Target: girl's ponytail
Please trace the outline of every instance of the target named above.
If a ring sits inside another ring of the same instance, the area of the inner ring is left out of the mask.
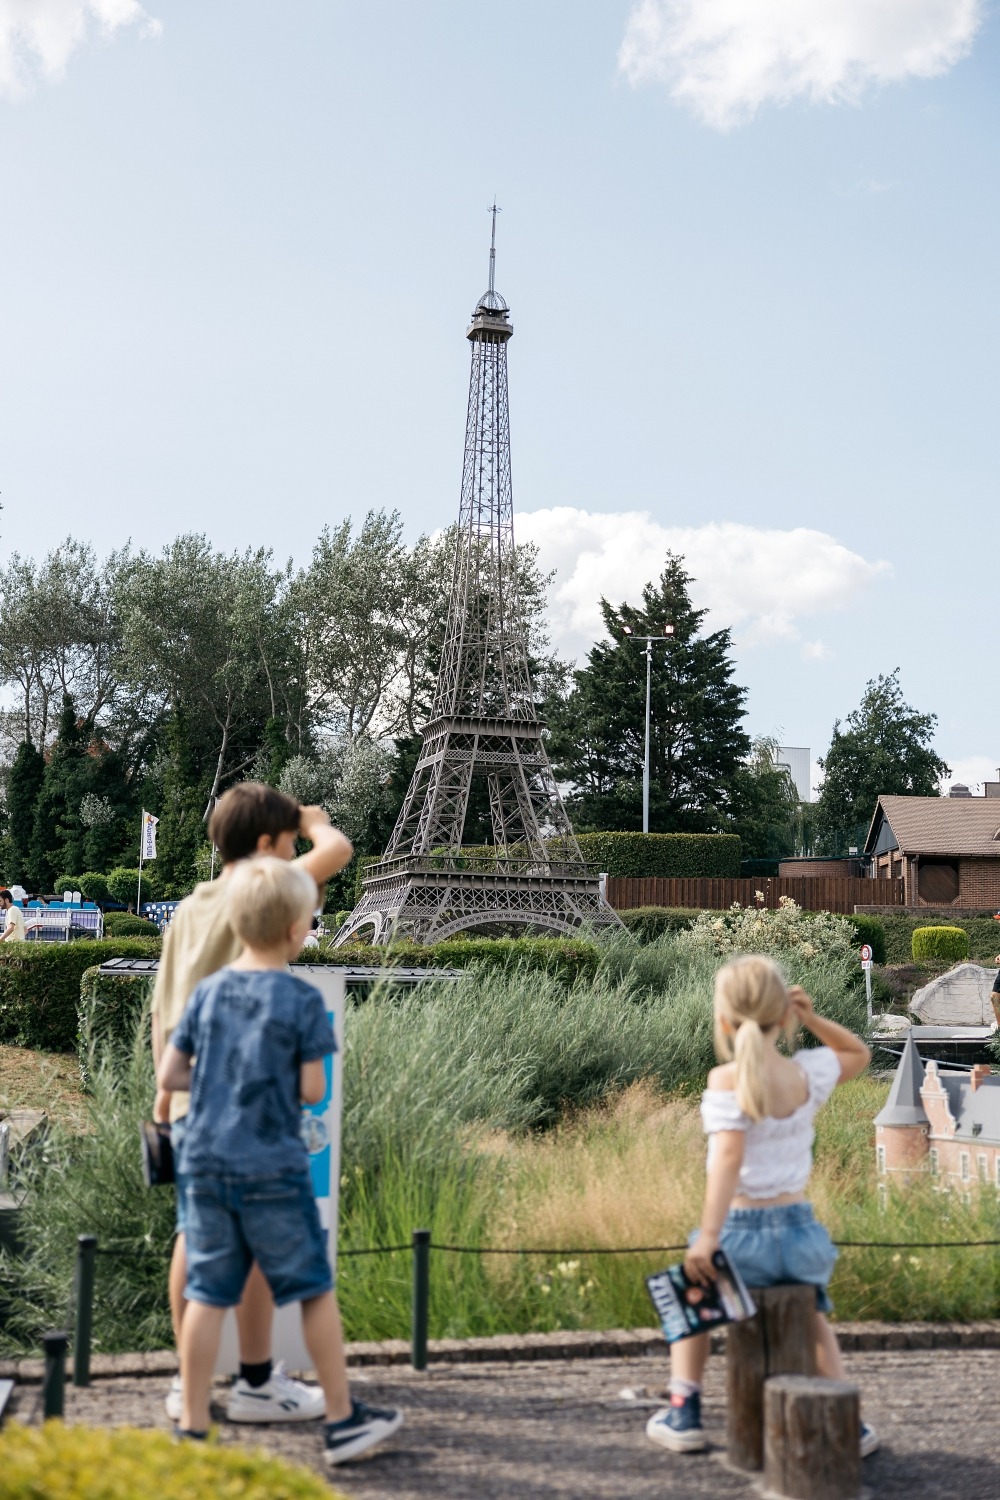
[[[736,1068],[735,1099],[740,1110],[756,1122],[770,1113],[770,1102],[764,1074],[765,1052],[766,1044],[763,1031],[757,1020],[749,1018],[739,1022],[735,1035],[733,1048]]]
[[[770,1099],[765,1076],[766,1050],[765,1033],[782,1025],[788,1009],[787,991],[780,971],[774,961],[761,956],[748,956],[733,960],[718,969],[715,980],[715,1042],[718,1056],[725,1061],[736,1059],[735,1097],[739,1108],[755,1122],[770,1114]]]

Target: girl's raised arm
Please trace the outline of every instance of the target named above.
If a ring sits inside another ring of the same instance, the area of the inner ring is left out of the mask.
[[[798,985],[788,989],[789,1004],[799,1022],[837,1055],[841,1070],[840,1083],[860,1075],[870,1062],[871,1052],[866,1043],[844,1026],[816,1015],[811,997]]]

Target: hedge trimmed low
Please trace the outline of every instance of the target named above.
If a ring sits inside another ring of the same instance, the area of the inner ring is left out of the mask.
[[[917,961],[932,959],[953,963],[969,958],[969,942],[968,933],[956,926],[927,926],[918,928],[912,933],[912,958]]]
[[[86,1088],[89,1082],[89,1057],[86,1036],[102,1052],[109,1046],[126,1047],[131,1045],[137,1021],[147,997],[151,992],[155,974],[150,972],[102,973],[99,965],[86,969],[80,980],[78,1013],[79,1023],[76,1043],[81,1077]],[[82,1024],[85,1016],[88,1022],[87,1027]]]
[[[915,929],[941,923],[961,929],[969,937],[969,954],[973,960],[989,966],[1000,951],[1000,923],[991,916],[960,918],[932,912],[920,918],[907,914],[882,914],[879,919],[882,923],[886,937],[887,962],[891,964],[909,964],[912,960],[912,936]]]
[[[82,940],[65,943],[7,943],[0,947],[0,1042],[51,1051],[70,1052],[76,1047],[82,974],[89,968],[113,958],[158,958],[161,946],[159,940],[124,938],[98,941]]]
[[[620,910],[616,913],[626,928],[642,942],[651,942],[664,935],[687,929],[701,914],[700,909],[674,908],[647,906],[638,908]]]
[[[466,968],[480,966],[495,968],[521,967],[555,976],[568,985],[594,977],[600,962],[600,948],[587,940],[530,937],[493,939],[472,936],[447,940],[431,945],[399,943],[384,948],[355,942],[336,949],[306,950],[301,957],[303,962],[321,962],[337,966],[368,966],[384,964],[388,967]]]
[[[677,878],[739,878],[742,842],[737,835],[724,834],[613,832],[579,833],[576,840],[586,861],[611,876]],[[547,840],[547,847],[554,858],[558,854],[559,840]]]
[[[159,940],[160,933],[156,923],[128,912],[110,912],[105,915],[104,924],[104,933],[116,937],[147,937]]]

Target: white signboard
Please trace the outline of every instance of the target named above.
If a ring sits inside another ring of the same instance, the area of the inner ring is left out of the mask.
[[[327,1090],[324,1099],[318,1105],[302,1107],[302,1136],[309,1150],[310,1167],[321,1223],[326,1234],[328,1254],[332,1271],[336,1271],[340,1162],[345,996],[344,970],[323,965],[295,964],[290,969],[296,976],[315,986],[322,994],[334,1027],[338,1050],[326,1063]],[[311,1369],[311,1361],[302,1338],[300,1305],[295,1303],[275,1311],[272,1357],[275,1361],[283,1360],[291,1372]],[[239,1367],[238,1339],[234,1315],[230,1312],[225,1319],[216,1372],[220,1374],[233,1374]]]

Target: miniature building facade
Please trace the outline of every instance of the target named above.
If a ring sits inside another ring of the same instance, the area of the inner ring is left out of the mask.
[[[969,1191],[974,1183],[1000,1188],[1000,1076],[994,1076],[986,1064],[978,1064],[969,1071],[948,1070],[932,1059],[925,1066],[909,1033],[885,1108],[875,1117],[877,1170],[881,1181],[905,1183],[929,1175],[942,1191]]]

